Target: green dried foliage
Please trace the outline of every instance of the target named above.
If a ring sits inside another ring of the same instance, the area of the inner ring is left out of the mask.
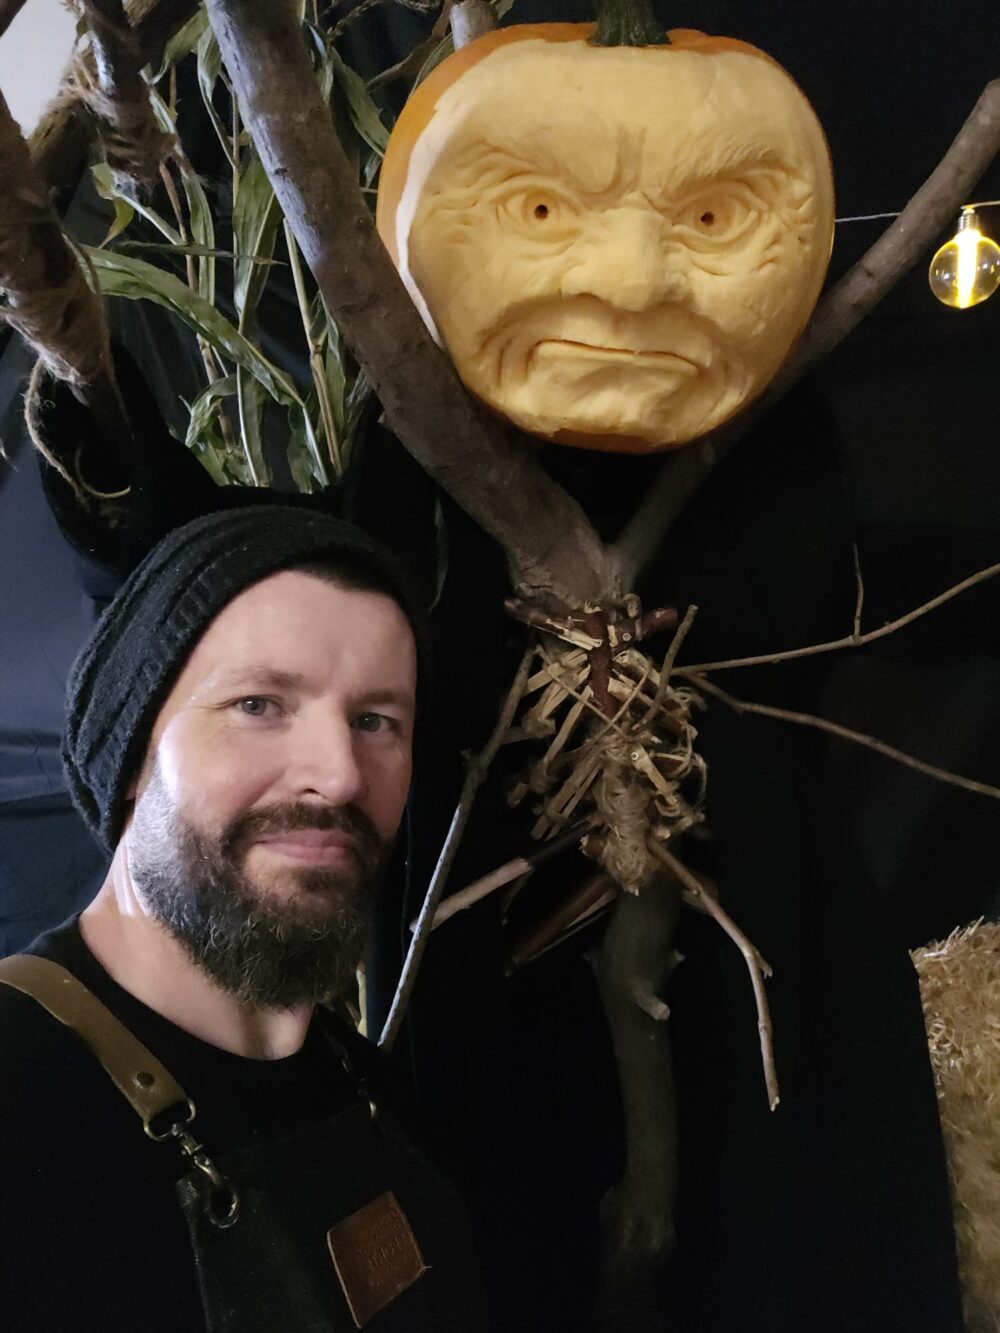
[[[173,274],[132,255],[89,247],[81,247],[88,259],[103,294],[110,297],[152,301],[170,311],[226,361],[252,375],[273,400],[286,406],[302,404],[302,398],[291,377],[277,367],[217,309]]]
[[[115,210],[101,247],[86,249],[92,274],[104,296],[153,302],[168,309],[198,340],[206,383],[188,406],[186,442],[218,483],[267,484],[270,480],[266,439],[277,437],[282,422],[289,471],[299,489],[310,492],[342,477],[372,389],[341,337],[290,237],[283,234],[281,209],[247,132],[240,127],[218,46],[203,7],[167,43],[158,68],[145,71],[152,106],[159,125],[178,145],[162,173],[163,185],[151,199],[122,194],[106,163],[92,167],[96,190]],[[301,1],[299,11],[320,88],[345,148],[370,199],[390,132],[365,80],[343,60],[330,35],[316,24],[317,5]],[[262,352],[261,312],[276,271],[292,278],[302,326],[301,364],[308,366],[309,378],[301,384]],[[177,130],[177,68],[186,62],[196,79],[203,107],[224,155],[223,177],[205,185],[188,160]],[[450,50],[450,39],[443,39],[423,68],[421,76]],[[497,13],[504,14],[514,0],[499,0]],[[151,239],[142,222],[152,227],[163,240]]]

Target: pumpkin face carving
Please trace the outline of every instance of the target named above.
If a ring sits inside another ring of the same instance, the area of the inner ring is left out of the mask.
[[[786,357],[816,302],[829,258],[833,220],[832,180],[825,139],[809,103],[781,67],[746,44],[680,31],[663,47],[599,47],[588,44],[593,25],[546,24],[491,32],[442,63],[410,98],[389,141],[379,191],[377,226],[412,296],[470,391],[524,430],[564,443],[639,452],[680,446],[718,426],[761,392]]]

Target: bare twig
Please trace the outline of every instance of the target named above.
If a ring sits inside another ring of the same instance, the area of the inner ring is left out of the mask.
[[[417,919],[395,995],[379,1041],[380,1048],[391,1050],[399,1033],[433,926],[433,920],[456,855],[477,793],[499,748],[503,743],[523,694],[536,650],[533,645],[526,649],[513,682],[501,709],[497,724],[482,751],[468,765],[459,801]]]
[[[649,845],[651,852],[695,899],[702,903],[707,914],[711,915],[738,947],[744,958],[750,975],[756,1004],[761,1054],[770,1111],[775,1110],[781,1099],[774,1057],[771,1019],[763,979],[772,975],[771,969],[755,947],[715,898],[704,892],[700,881],[677,858],[655,839],[651,839]]]
[[[427,58],[435,49],[448,28],[450,5],[446,0],[434,24],[430,34],[424,41],[420,42],[402,59],[369,80],[366,86],[371,91],[384,86],[399,78],[411,76],[415,78],[423,66]]]
[[[1000,575],[1000,562],[976,572],[916,608],[876,629],[862,633],[858,632],[864,585],[859,584],[853,632],[838,639],[795,649],[713,662],[684,665],[682,673],[688,676],[730,669],[783,662],[844,649],[861,647],[889,636],[917,620],[973,587]]]
[[[842,341],[921,257],[954,217],[985,170],[1000,151],[1000,79],[989,82],[945,156],[904,209],[857,264],[822,298],[791,359],[748,413],[696,443],[670,455],[613,548],[623,586],[632,586],[638,573],[655,552],[666,532],[715,468],[760,417],[772,408],[800,379]]]
[[[557,855],[579,843],[600,819],[596,813],[570,829],[542,843],[531,853],[513,858],[449,897],[438,905],[430,929],[435,929],[460,912],[466,910],[489,895],[519,878],[528,876]],[[416,928],[416,919],[411,925],[411,930]]]
[[[865,595],[865,591],[860,562],[860,555],[856,541],[852,546],[852,554],[856,588],[856,597],[853,624],[853,638],[852,642],[856,642],[861,636],[861,622]]]
[[[656,691],[646,713],[635,729],[637,734],[642,732],[660,710],[668,692],[670,677],[674,668],[676,658],[691,627],[698,610],[697,605],[691,604],[688,609],[669,646],[662,664]]]
[[[869,749],[945,784],[1000,800],[1000,787],[966,778],[918,759],[865,733],[851,729],[818,716],[738,699],[713,683],[707,677],[685,669],[677,673],[698,689],[718,699],[739,713],[750,713],[796,724],[819,730]]]
[[[468,396],[449,360],[431,337],[374,228],[374,222],[321,95],[295,14],[289,0],[207,0],[208,13],[247,126],[280,204],[330,312],[372,384],[395,434],[426,470],[505,549],[516,583],[540,595],[555,594],[571,601],[608,595],[614,581],[600,540],[577,503]]]

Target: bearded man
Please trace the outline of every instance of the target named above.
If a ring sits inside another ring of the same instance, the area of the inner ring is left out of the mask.
[[[405,574],[391,555],[350,525],[291,506],[259,506],[201,517],[167,537],[131,575],[82,651],[70,681],[64,755],[73,800],[112,858],[105,884],[84,913],[0,966],[0,1027],[4,1042],[0,1138],[4,1192],[0,1326],[21,1333],[45,1329],[116,1333],[334,1333],[368,1324],[385,1333],[444,1333],[482,1326],[459,1205],[449,1186],[394,1126],[381,1098],[378,1054],[323,1006],[350,982],[363,955],[367,922],[407,798],[424,621]]]

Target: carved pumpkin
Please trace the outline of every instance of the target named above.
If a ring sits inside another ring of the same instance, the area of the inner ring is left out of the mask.
[[[416,304],[471,392],[529,433],[587,447],[642,452],[679,446],[720,425],[761,392],[783,362],[812,311],[825,274],[833,233],[833,192],[829,155],[821,128],[805,96],[777,63],[751,45],[686,30],[671,31],[668,46],[591,45],[594,24],[519,25],[489,33],[445,60],[411,95],[390,138],[379,186],[377,227]]]

